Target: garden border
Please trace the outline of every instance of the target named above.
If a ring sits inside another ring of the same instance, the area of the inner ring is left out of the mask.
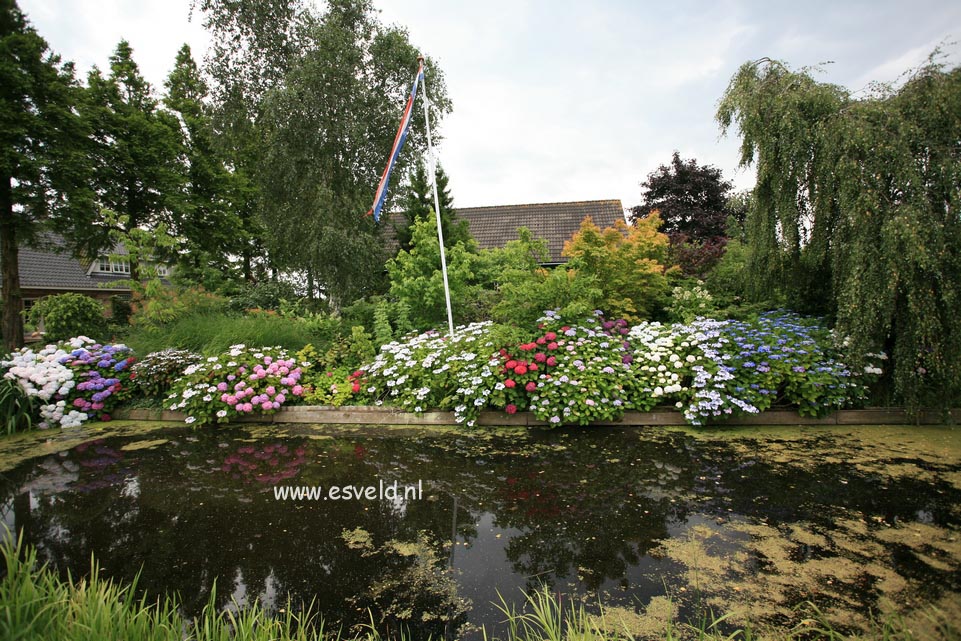
[[[235,423],[268,423],[364,424],[371,425],[456,425],[453,412],[443,411],[430,411],[420,414],[410,413],[397,408],[372,406],[296,406],[282,409],[273,414],[250,416],[234,419]],[[925,409],[915,416],[903,408],[869,408],[857,410],[838,410],[822,418],[803,417],[790,410],[769,410],[757,415],[741,415],[722,421],[708,423],[715,426],[780,425],[936,425],[945,423],[947,417],[942,410]],[[683,414],[668,408],[657,411],[645,412],[627,411],[619,421],[599,421],[591,424],[599,426],[686,426]],[[509,415],[501,411],[482,411],[476,423],[480,426],[547,426],[548,422],[537,420],[530,411]],[[185,421],[185,413],[166,410],[129,409],[115,411],[114,418],[121,419],[151,421]],[[961,408],[948,411],[952,422],[961,422]]]

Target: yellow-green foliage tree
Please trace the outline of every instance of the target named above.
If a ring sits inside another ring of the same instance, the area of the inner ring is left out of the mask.
[[[635,321],[648,319],[664,305],[669,291],[668,275],[670,271],[668,264],[669,237],[658,231],[663,221],[656,211],[630,227],[623,221],[616,221],[614,226],[601,230],[590,217],[584,218],[578,231],[565,243],[562,255],[569,259],[567,270],[582,270],[594,276],[603,293],[603,310],[610,316]]]

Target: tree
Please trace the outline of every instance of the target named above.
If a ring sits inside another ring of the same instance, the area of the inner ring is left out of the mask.
[[[386,267],[390,278],[390,294],[393,299],[409,307],[410,320],[421,330],[445,324],[447,316],[436,221],[431,215],[425,219],[417,219],[414,223],[410,250],[400,250],[396,257],[387,261]],[[471,302],[478,294],[479,287],[474,272],[478,252],[470,240],[468,245],[460,241],[446,252],[448,280],[454,318],[457,324],[471,319],[467,317],[473,306]]]
[[[205,266],[227,271],[231,255],[240,255],[246,242],[245,230],[235,210],[234,196],[239,188],[235,175],[229,172],[221,155],[214,146],[212,117],[207,103],[209,92],[187,44],[178,52],[175,65],[166,82],[165,105],[179,118],[181,143],[185,151],[182,170],[187,179],[182,185],[181,210],[177,218],[176,232],[179,237],[181,262],[192,271],[202,272]]]
[[[668,237],[658,231],[662,221],[656,211],[629,227],[619,219],[613,226],[602,231],[595,225],[590,217],[585,218],[578,231],[564,245],[562,255],[570,259],[568,269],[581,270],[596,277],[603,294],[604,310],[609,316],[633,321],[649,319],[665,302],[668,292]]]
[[[22,299],[18,265],[20,245],[35,243],[44,229],[56,226],[75,247],[83,242],[94,213],[84,171],[85,131],[74,111],[80,89],[75,83],[72,64],[61,64],[58,56],[48,53],[47,44],[29,24],[14,0],[0,0],[0,254],[3,298],[2,327],[4,350],[10,350],[23,345]]]
[[[368,0],[335,0],[310,28],[304,50],[293,62],[282,83],[266,92],[259,123],[263,137],[263,152],[256,175],[261,193],[266,245],[279,268],[311,272],[328,296],[341,305],[375,290],[376,275],[383,273],[384,258],[382,244],[373,220],[364,216],[395,136],[398,120],[417,68],[418,52],[401,29],[380,24]],[[415,109],[407,144],[396,171],[402,171],[409,158],[427,146],[422,109]],[[442,74],[427,60],[434,124],[449,108]]]
[[[96,68],[89,74],[86,98],[81,105],[81,112],[91,130],[95,148],[91,158],[93,165],[93,183],[99,207],[118,213],[113,229],[128,238],[138,228],[154,229],[162,224],[175,233],[181,216],[188,206],[185,195],[185,149],[181,143],[179,123],[173,115],[159,108],[150,86],[142,77],[134,60],[129,42],[121,41],[110,59],[110,74],[106,77]],[[130,262],[131,280],[140,280],[140,262],[132,258]],[[103,243],[109,242],[105,235]]]
[[[685,275],[702,279],[723,254],[727,240],[726,231],[730,211],[727,206],[731,183],[722,179],[722,170],[709,165],[700,166],[695,159],[682,160],[676,150],[670,165],[662,165],[649,175],[643,184],[642,204],[631,209],[631,217],[635,222],[657,211],[664,223],[662,231],[670,236],[670,261],[679,265]]]
[[[727,215],[726,203],[732,184],[722,179],[721,169],[708,165],[700,166],[695,159],[682,160],[676,150],[669,165],[662,165],[655,171],[649,174],[646,181],[642,183],[642,204],[631,209],[633,221],[648,217],[654,210],[658,211],[663,222],[661,231],[669,235],[683,234],[692,241],[699,242],[725,236]]]
[[[400,202],[400,207],[405,223],[395,226],[396,237],[400,248],[406,250],[410,248],[413,224],[416,220],[434,216],[434,207],[433,190],[428,178],[424,162],[418,161],[410,174],[409,182]],[[452,247],[459,242],[466,242],[470,237],[468,221],[457,220],[452,198],[448,186],[449,179],[439,163],[435,172],[445,248]]]
[[[952,403],[961,391],[961,250],[961,189],[961,68],[947,70],[933,57],[899,88],[876,84],[868,95],[857,99],[841,87],[816,82],[807,69],[792,71],[786,64],[766,59],[744,64],[732,79],[720,103],[717,118],[724,132],[736,124],[741,134],[741,163],[756,163],[758,179],[746,225],[754,297],[784,286],[794,306],[837,315],[837,332],[849,340],[849,359],[883,347],[893,358],[893,384],[899,397],[914,407],[924,402]]]
[[[212,38],[205,71],[212,79],[214,143],[227,162],[233,179],[232,203],[240,221],[240,232],[244,240],[240,252],[244,279],[249,282],[256,279],[258,268],[265,269],[270,261],[262,239],[266,231],[262,221],[263,197],[257,175],[264,151],[261,123],[264,97],[269,90],[281,86],[295,61],[306,48],[305,37],[315,20],[303,0],[260,0],[256,2],[237,2],[229,0],[194,0],[192,7],[204,14],[204,25]]]

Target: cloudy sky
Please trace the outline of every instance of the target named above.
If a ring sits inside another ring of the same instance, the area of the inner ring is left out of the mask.
[[[902,72],[920,63],[942,42],[952,64],[961,64],[961,4],[955,0],[783,2],[774,1],[510,0],[375,0],[384,22],[406,26],[413,43],[432,56],[444,70],[454,110],[439,128],[444,140],[437,152],[450,177],[455,204],[471,206],[618,198],[626,208],[640,203],[640,183],[677,149],[683,157],[718,166],[739,189],[752,186],[753,172],[737,168],[737,134],[723,139],[713,118],[717,103],[734,72],[745,61],[766,57],[784,60],[794,68],[827,62],[821,79],[857,90],[873,80],[895,82]],[[103,68],[120,38],[127,38],[146,78],[160,88],[179,47],[187,41],[199,60],[208,40],[197,15],[190,21],[190,0],[19,0],[20,6],[54,51],[75,62],[84,74],[93,64]]]

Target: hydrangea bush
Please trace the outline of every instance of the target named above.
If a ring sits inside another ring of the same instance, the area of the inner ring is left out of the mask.
[[[670,403],[682,411],[689,424],[701,425],[711,419],[761,412],[775,404],[794,405],[803,416],[820,416],[832,410],[864,402],[868,385],[879,373],[884,354],[872,354],[864,371],[854,371],[841,360],[831,333],[813,320],[785,312],[766,314],[751,322],[699,319],[688,324],[666,325],[650,321],[630,328],[624,320],[606,320],[598,311],[594,319],[569,326],[555,313],[546,314],[531,341],[504,348],[491,339],[492,324],[480,323],[458,328],[453,338],[430,332],[384,346],[375,361],[353,376],[367,376],[366,393],[379,404],[384,402],[418,413],[430,408],[453,409],[457,421],[473,426],[482,408],[501,409],[510,414],[525,410],[551,425],[617,420],[628,409],[646,411]]]
[[[185,422],[189,424],[225,423],[233,418],[255,414],[270,414],[303,395],[304,389],[299,382],[307,363],[299,364],[281,347],[248,348],[244,345],[233,345],[229,351],[187,367],[182,377],[175,381],[165,402],[170,410],[178,410],[187,414]]]
[[[494,393],[505,389],[499,373],[502,358],[491,332],[493,324],[488,321],[458,327],[452,338],[430,331],[402,342],[395,341],[383,346],[375,361],[355,373],[366,379],[366,394],[379,405],[385,402],[418,413],[430,408],[453,410],[458,422],[473,426],[480,411],[491,405]]]
[[[863,402],[867,393],[867,386],[882,370],[875,364],[886,357],[882,354],[868,355],[871,360],[862,372],[855,372],[839,359],[832,334],[812,320],[787,312],[764,314],[752,322],[700,319],[689,324],[665,325],[647,322],[631,329],[630,334],[637,346],[635,353],[636,367],[645,384],[641,391],[665,402],[674,402],[690,424],[703,424],[707,419],[747,413],[754,414],[766,410],[776,403],[795,405],[802,416],[821,416],[832,410]]]
[[[131,376],[135,386],[141,394],[149,398],[158,399],[165,398],[174,382],[182,376],[184,372],[189,366],[199,364],[203,359],[200,355],[186,350],[171,348],[148,354],[132,367]]]
[[[102,345],[81,335],[62,344],[50,344],[38,351],[26,347],[12,353],[1,365],[7,370],[4,376],[19,383],[27,395],[41,399],[39,427],[58,425],[64,427],[77,426],[92,417],[109,420],[109,412],[129,395],[130,367],[135,360],[130,349],[124,345]]]
[[[629,331],[625,320],[605,320],[600,312],[595,312],[595,318],[575,326],[565,325],[555,312],[541,319],[539,335],[532,341],[518,345],[515,350],[500,352],[504,390],[494,397],[495,405],[509,413],[529,409],[535,417],[552,425],[567,423],[587,424],[598,421],[615,420],[627,409],[647,409],[634,405],[634,400],[643,401],[636,393],[636,382],[632,366],[633,358],[630,344],[626,339]]]

